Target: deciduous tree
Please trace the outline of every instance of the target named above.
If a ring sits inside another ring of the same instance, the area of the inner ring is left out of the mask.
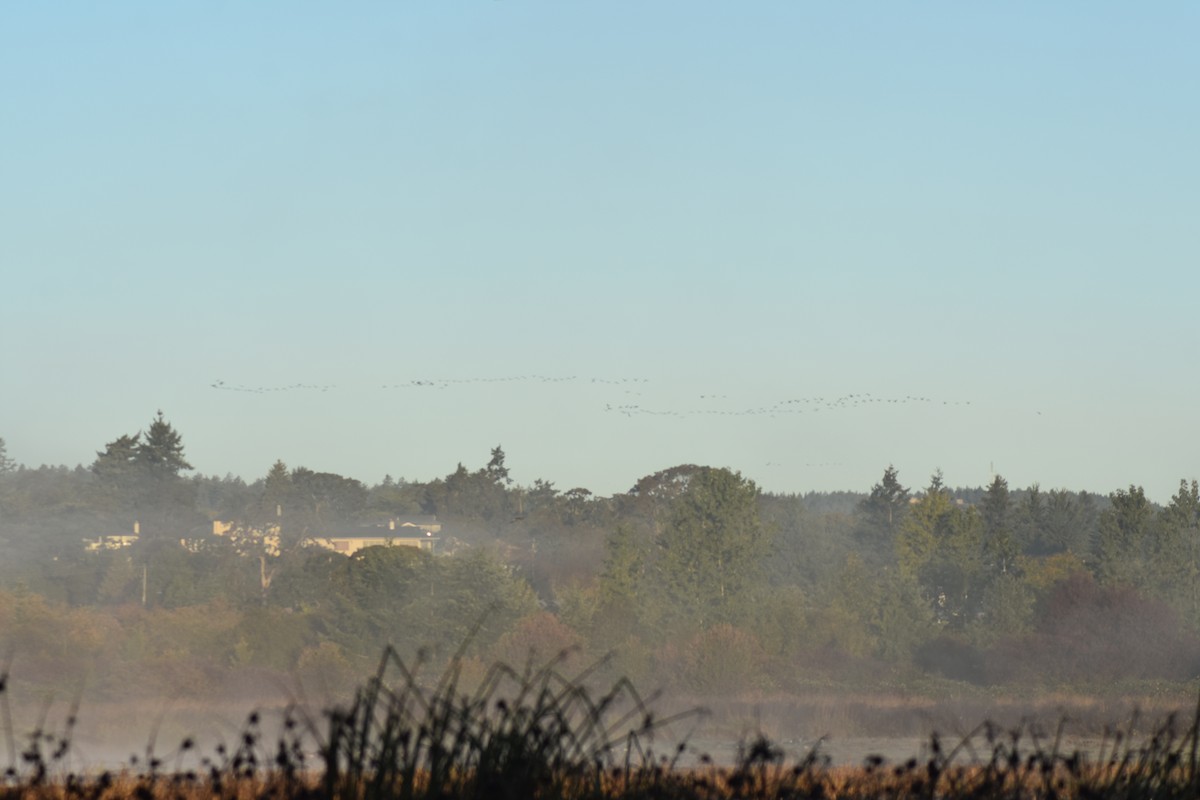
[[[685,490],[673,503],[669,524],[657,540],[662,551],[660,563],[662,585],[675,602],[677,611],[703,628],[717,623],[730,621],[732,611],[748,585],[758,577],[767,541],[767,533],[758,516],[758,488],[753,482],[727,469],[704,468],[691,477]]]

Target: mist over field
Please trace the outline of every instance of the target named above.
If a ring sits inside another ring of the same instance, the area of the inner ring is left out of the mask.
[[[667,715],[703,707],[712,713],[685,721],[670,733],[716,751],[755,729],[802,750],[826,736],[850,749],[856,741],[916,742],[933,731],[963,730],[985,718],[1010,726],[1033,720],[1050,727],[1067,716],[1079,735],[1095,735],[1140,708],[1155,715],[1186,707],[1200,677],[1200,503],[1196,482],[1181,481],[1169,504],[1157,505],[1136,485],[1106,493],[1010,486],[1001,475],[985,487],[951,488],[940,471],[913,489],[888,465],[877,483],[858,491],[782,495],[761,491],[749,475],[724,467],[677,465],[630,481],[629,491],[601,497],[580,486],[562,491],[549,479],[515,483],[502,445],[441,478],[376,483],[280,462],[252,480],[194,474],[187,459],[185,435],[160,411],[142,430],[113,437],[87,466],[29,468],[4,455],[0,491],[0,640],[19,721],[32,723],[51,697],[60,710],[78,702],[82,753],[108,761],[145,750],[153,719],[159,736],[235,737],[247,710],[301,707],[311,720],[353,696],[389,647],[431,688],[452,667],[465,688],[482,685],[496,662],[522,669],[553,662],[557,671],[601,689],[627,677]]]

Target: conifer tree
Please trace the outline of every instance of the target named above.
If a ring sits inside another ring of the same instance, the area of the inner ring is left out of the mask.
[[[997,474],[985,493],[979,506],[983,524],[984,546],[984,554],[987,559],[989,568],[1001,574],[1008,573],[1018,550],[1013,533],[1013,515],[1012,502],[1007,481]]]
[[[12,459],[8,457],[6,441],[0,436],[0,476],[8,473],[14,470],[16,465]]]
[[[856,532],[856,537],[859,541],[861,553],[870,564],[878,566],[891,561],[895,550],[895,543],[903,520],[909,510],[909,490],[900,484],[897,468],[889,464],[881,481],[873,486],[869,496],[859,504],[860,517],[861,521]]]
[[[1099,577],[1106,586],[1124,584],[1139,586],[1144,585],[1146,566],[1146,551],[1147,539],[1154,516],[1154,511],[1141,486],[1131,485],[1128,490],[1117,490],[1110,495],[1111,506],[1101,514],[1097,552]]]
[[[181,471],[193,469],[184,457],[181,436],[165,419],[163,413],[160,409],[136,449],[137,461],[143,465],[152,476],[172,478],[177,477]]]

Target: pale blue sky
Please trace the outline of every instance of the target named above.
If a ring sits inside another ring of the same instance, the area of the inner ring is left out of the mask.
[[[688,461],[736,468],[771,491],[867,489],[891,462],[916,486],[940,466],[950,484],[986,484],[993,467],[1012,483],[1109,491],[1138,482],[1160,501],[1200,471],[1199,373],[1200,117],[1200,6],[1190,3],[898,3],[500,2],[3,4],[0,8],[0,261],[3,278],[0,431],[13,457],[27,464],[89,463],[106,441],[145,426],[160,407],[183,435],[189,458],[200,472],[261,477],[275,459],[376,482],[385,474],[423,480],[482,463],[501,442],[515,477],[615,493],[653,470]],[[256,393],[232,388],[328,386]]]

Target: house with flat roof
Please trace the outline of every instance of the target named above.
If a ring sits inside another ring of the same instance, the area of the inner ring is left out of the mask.
[[[374,546],[394,546],[413,547],[431,553],[438,538],[434,535],[441,531],[441,525],[434,516],[390,519],[385,523],[311,537],[306,544],[318,546],[349,556],[361,549]]]

